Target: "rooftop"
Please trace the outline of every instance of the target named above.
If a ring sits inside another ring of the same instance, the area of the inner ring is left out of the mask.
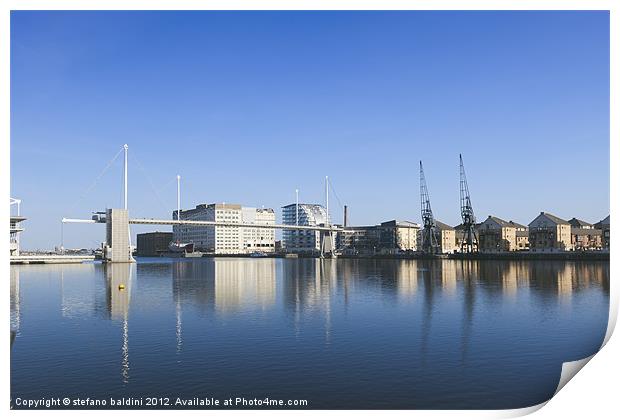
[[[435,226],[440,230],[453,230],[455,229],[451,226],[437,220],[435,220]]]
[[[572,226],[577,228],[577,227],[581,228],[586,227],[592,228],[593,226],[593,224],[592,224],[576,218],[574,217],[567,222]]]
[[[388,221],[381,223],[381,226],[390,226],[405,227],[418,228],[421,226],[420,225],[414,222],[407,221],[391,220],[392,221]]]
[[[569,222],[556,216],[549,213],[543,212],[542,212],[539,214],[544,215],[557,224],[569,224]]]
[[[495,216],[489,215],[487,219],[488,220],[490,219],[498,224],[502,227],[513,227],[510,223],[500,218]]]
[[[508,223],[518,229],[527,229],[528,227],[524,225],[517,223],[511,220]]]

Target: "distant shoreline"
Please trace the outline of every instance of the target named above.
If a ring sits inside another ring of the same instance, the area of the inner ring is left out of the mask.
[[[427,255],[421,254],[389,255],[340,255],[336,259],[383,259],[414,260],[442,260],[446,259],[453,260],[510,260],[517,261],[528,260],[551,261],[610,261],[610,253],[598,251],[590,252],[572,252],[541,253],[519,252],[490,253],[456,254]],[[253,259],[276,258],[288,258],[281,254],[270,255],[263,257],[253,257],[247,254],[206,254],[197,259],[206,258],[244,258]],[[185,257],[176,257],[168,255],[166,256],[136,256],[140,258],[166,258],[185,259]],[[296,258],[320,258],[317,255],[303,254],[299,254]],[[186,258],[189,260],[195,258]]]

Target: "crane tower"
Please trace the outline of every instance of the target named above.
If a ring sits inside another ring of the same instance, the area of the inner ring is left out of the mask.
[[[460,198],[462,222],[462,229],[463,239],[461,243],[461,252],[465,252],[470,253],[478,250],[478,241],[475,230],[476,219],[471,202],[464,166],[462,156],[459,154],[460,162]]]
[[[437,229],[433,215],[425,178],[423,168],[422,161],[420,161],[420,184],[421,206],[421,215],[423,223],[422,240],[422,250],[424,253],[435,254],[440,252],[440,248],[438,244],[437,235]]]

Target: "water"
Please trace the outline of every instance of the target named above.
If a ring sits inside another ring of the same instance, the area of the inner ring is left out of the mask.
[[[180,260],[143,258],[136,264],[100,264],[11,266],[11,330],[16,332],[11,347],[11,397],[16,398],[68,397],[115,398],[178,397],[248,398],[307,399],[309,408],[388,408],[419,409],[516,408],[537,404],[551,397],[558,383],[562,362],[584,358],[597,351],[605,335],[609,304],[609,262],[560,262],[357,260],[203,258]]]

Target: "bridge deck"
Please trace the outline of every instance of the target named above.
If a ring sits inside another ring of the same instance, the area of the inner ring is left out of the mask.
[[[10,256],[10,264],[56,264],[79,263],[87,261],[94,261],[95,257],[91,255],[22,255],[18,256]]]
[[[271,224],[239,223],[208,221],[186,220],[174,220],[152,219],[129,219],[129,224],[165,225],[179,225],[202,226],[240,227],[274,229],[291,230],[329,231],[335,232],[344,230],[340,227],[310,226],[293,225]]]

